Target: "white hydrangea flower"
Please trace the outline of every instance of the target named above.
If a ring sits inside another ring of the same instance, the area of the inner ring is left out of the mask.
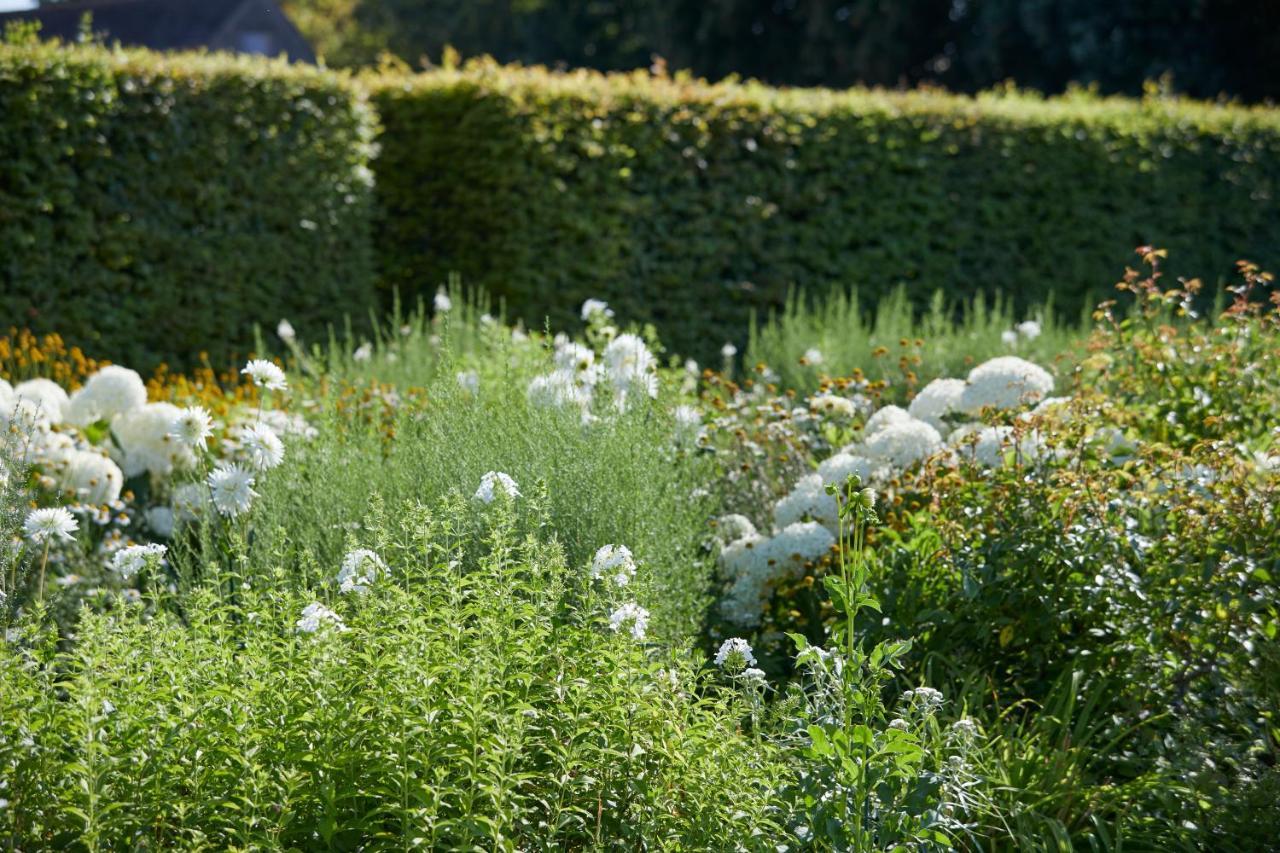
[[[718,520],[716,529],[718,538],[724,542],[733,542],[747,536],[757,534],[756,526],[745,516],[737,513],[724,516]]]
[[[69,398],[66,391],[57,383],[45,378],[35,378],[18,384],[13,390],[15,399],[29,401],[40,409],[51,423],[59,423],[63,421]]]
[[[151,403],[118,415],[112,422],[112,431],[123,455],[121,467],[126,478],[135,476],[145,471],[157,476],[167,476],[176,468],[189,467],[196,461],[191,449],[172,437],[170,429],[183,412],[171,403]]]
[[[1015,356],[1000,356],[975,367],[969,374],[966,387],[961,397],[960,406],[964,412],[976,413],[985,408],[1008,409],[1036,403],[1052,392],[1054,385],[1053,377],[1044,369],[1035,364]]]
[[[837,524],[838,508],[834,496],[827,494],[820,474],[815,473],[801,478],[791,492],[777,503],[774,508],[774,520],[777,528],[782,529],[807,517],[812,518],[831,529],[835,529]]]
[[[906,422],[913,420],[907,411],[896,405],[886,405],[874,412],[865,423],[863,429],[863,436],[865,440],[870,438],[880,431],[895,423]]]
[[[510,476],[501,472],[490,471],[483,475],[480,485],[473,498],[487,504],[493,502],[496,496],[496,489],[499,489],[509,497],[513,499],[521,496],[516,483]]]
[[[630,624],[630,633],[634,639],[641,640],[645,638],[649,614],[647,610],[635,603],[626,603],[615,609],[609,617],[610,625],[613,631],[617,632],[621,630],[624,625]]]
[[[769,541],[753,530],[735,539],[722,547],[719,558],[722,573],[728,580],[761,573],[762,564],[768,560],[763,546]],[[763,573],[769,573],[769,568],[765,564]]]
[[[349,630],[338,614],[321,604],[317,602],[305,607],[296,623],[297,631],[304,633],[316,633],[324,629],[329,629],[339,632],[343,632]]]
[[[147,565],[150,558],[162,559],[167,551],[166,545],[158,544],[129,545],[116,551],[113,556],[109,567],[126,580],[131,578]]]
[[[274,430],[266,423],[257,423],[241,431],[240,436],[241,445],[252,467],[258,471],[265,471],[276,467],[282,463],[285,452],[284,445]]]
[[[605,301],[592,298],[584,301],[581,310],[581,318],[585,321],[591,321],[597,314],[604,318],[612,318],[615,314]]]
[[[30,510],[24,522],[24,535],[34,543],[44,543],[52,539],[73,540],[73,535],[79,528],[78,522],[66,507],[54,507]]]
[[[761,556],[767,561],[771,559],[774,563],[773,574],[787,573],[798,574],[805,564],[820,559],[828,554],[835,543],[835,537],[827,527],[816,521],[793,523],[784,528],[761,548]]]
[[[590,571],[590,577],[594,580],[606,576],[611,576],[615,584],[620,587],[626,586],[634,578],[637,568],[631,550],[625,546],[609,544],[598,549],[593,559]]]
[[[237,464],[222,463],[207,476],[207,482],[210,488],[212,503],[218,512],[229,517],[234,517],[249,510],[252,500],[259,495],[253,490],[254,478],[252,472]]]
[[[102,453],[92,450],[72,450],[65,458],[59,477],[60,488],[74,493],[80,502],[100,506],[112,503],[119,499],[123,484],[123,474],[115,462]]]
[[[382,575],[389,571],[385,563],[377,553],[368,549],[357,549],[346,554],[342,562],[341,568],[337,576],[340,592],[344,593],[356,592],[362,594]]]
[[[903,470],[926,459],[942,448],[943,444],[940,434],[931,425],[909,416],[904,420],[897,420],[877,432],[864,442],[863,449],[865,455],[875,462],[880,462],[899,470]]]
[[[984,467],[1001,467],[1005,464],[1008,451],[1016,449],[1018,456],[1025,462],[1034,461],[1042,456],[1045,450],[1043,441],[1036,432],[1026,432],[1019,439],[1014,428],[1006,425],[969,427],[957,436],[953,433],[955,445],[960,452]]]
[[[49,431],[52,425],[52,421],[44,407],[40,404],[28,398],[19,398],[15,395],[5,408],[0,411],[0,423],[9,431],[27,439],[31,439]]]
[[[71,396],[67,405],[66,416],[68,422],[77,426],[84,427],[101,420],[110,420],[121,414],[141,408],[147,404],[147,391],[143,379],[136,371],[116,365],[109,365],[99,370],[87,379],[84,385]]]
[[[907,411],[909,415],[930,425],[944,437],[951,430],[945,419],[947,416],[960,411],[961,400],[966,384],[963,380],[946,378],[934,380],[924,387],[909,404]]]
[[[844,485],[850,475],[856,475],[861,483],[866,483],[878,478],[879,472],[877,464],[864,456],[842,451],[819,463],[817,472],[824,485]]]
[[[253,359],[248,362],[240,373],[249,376],[255,385],[274,391],[283,391],[287,389],[287,381],[284,371],[278,366],[272,362],[264,359]]]
[[[184,446],[193,450],[204,450],[212,433],[212,418],[209,412],[201,406],[190,406],[182,409],[171,425],[169,435],[175,439]]]
[[[740,671],[752,667],[757,663],[751,645],[744,639],[737,637],[724,640],[717,652],[714,659],[716,665],[729,670]]]

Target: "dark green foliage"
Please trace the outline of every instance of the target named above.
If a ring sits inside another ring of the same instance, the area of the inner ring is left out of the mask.
[[[795,285],[813,292],[853,286],[871,303],[901,284],[920,306],[939,288],[960,297],[980,292],[1012,295],[1019,308],[1053,299],[1069,317],[1103,293],[1136,244],[1170,246],[1181,268],[1224,278],[1238,256],[1270,261],[1280,252],[1280,220],[1274,205],[1280,177],[1280,122],[1272,112],[1158,100],[1138,102],[1075,96],[1054,101],[1016,94],[969,99],[934,93],[787,91],[629,76],[555,75],[485,66],[377,82],[373,95],[384,125],[378,184],[383,220],[377,231],[385,285],[430,290],[453,271],[505,298],[513,315],[563,328],[587,296],[604,297],[627,318],[654,321],[673,350],[704,358],[745,333],[751,312],[778,308]]]
[[[373,121],[356,94],[334,75],[260,61],[194,56],[164,58],[147,53],[0,44],[0,311],[6,323],[59,334],[95,353],[146,371],[161,361],[189,366],[204,349],[218,365],[252,345],[252,324],[287,317],[299,328],[319,329],[348,312],[362,317],[374,300],[366,162]]]

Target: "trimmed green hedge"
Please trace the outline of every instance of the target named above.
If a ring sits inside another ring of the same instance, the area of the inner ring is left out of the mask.
[[[175,56],[34,44],[0,46],[0,314],[8,324],[56,332],[93,353],[146,370],[162,360],[188,366],[206,349],[217,366],[252,346],[255,321],[272,328],[284,316],[301,330],[319,331],[346,312],[364,318],[376,299],[371,238],[371,176],[367,167],[374,127],[372,114],[354,89],[335,75],[274,62],[197,55]]]
[[[792,285],[811,292],[854,285],[872,299],[901,283],[922,300],[940,288],[965,297],[977,291],[1012,293],[1022,305],[1042,302],[1052,293],[1057,307],[1073,312],[1108,290],[1140,243],[1168,247],[1176,272],[1225,277],[1239,257],[1280,264],[1280,112],[1161,100],[1100,99],[1083,94],[1051,100],[1015,93],[968,98],[939,93],[799,90],[650,79],[649,75],[554,74],[479,64],[466,69],[368,81],[384,127],[378,163],[379,253],[384,282],[405,291],[436,286],[451,270],[505,298],[511,312],[539,325],[547,313],[557,328],[572,321],[583,298],[609,299],[624,318],[653,320],[674,348],[706,358],[726,340],[745,337],[750,310],[779,307]]]

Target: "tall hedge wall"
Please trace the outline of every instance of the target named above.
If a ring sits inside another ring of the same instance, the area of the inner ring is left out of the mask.
[[[482,66],[369,82],[384,127],[378,163],[379,255],[384,282],[405,289],[432,285],[453,270],[505,297],[512,311],[539,325],[545,312],[561,326],[588,295],[607,298],[628,318],[651,318],[676,348],[704,356],[744,332],[750,309],[778,306],[791,285],[813,290],[855,285],[870,297],[902,284],[923,298],[940,287],[955,293],[1002,292],[1032,304],[1053,294],[1058,307],[1074,311],[1114,283],[1137,245],[1151,242],[1171,249],[1174,272],[1225,277],[1239,256],[1280,265],[1280,112],[1199,104],[1074,97],[1048,100],[1010,93],[971,98],[934,93],[832,92],[656,80],[646,76],[564,75]]]
[[[285,316],[301,329],[321,329],[347,311],[363,318],[376,297],[370,227],[372,180],[368,165],[374,118],[354,89],[331,74],[259,60],[149,54],[31,44],[0,47],[0,324],[56,331],[94,353],[146,369],[162,360],[189,365],[203,349],[219,364],[252,345],[252,323],[273,324]]]

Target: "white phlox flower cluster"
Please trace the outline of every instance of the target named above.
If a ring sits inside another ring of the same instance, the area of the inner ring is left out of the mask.
[[[154,559],[158,560],[163,558],[167,550],[163,544],[141,544],[127,546],[116,551],[112,557],[109,567],[123,579],[130,579],[146,566],[149,560]]]
[[[340,592],[345,593],[356,592],[362,594],[382,575],[389,572],[385,563],[377,553],[368,549],[357,549],[346,554],[337,577]]]
[[[1038,365],[1015,356],[999,356],[975,367],[969,374],[959,405],[962,411],[975,414],[986,408],[1005,410],[1037,403],[1053,391],[1054,383],[1052,375]]]
[[[501,472],[490,471],[483,475],[481,482],[473,498],[488,504],[494,501],[499,491],[513,499],[521,496],[516,483],[509,475]]]
[[[591,579],[609,578],[618,587],[627,586],[636,574],[637,566],[631,551],[625,546],[609,544],[599,548],[593,558],[590,570]]]
[[[646,635],[647,625],[649,614],[646,609],[633,602],[623,604],[614,610],[609,617],[610,626],[615,633],[621,630],[629,624],[629,632],[635,640],[643,640]]]
[[[744,638],[731,638],[724,640],[713,659],[716,665],[729,671],[741,671],[754,666],[757,662],[751,646]]]
[[[321,604],[317,602],[305,606],[295,626],[299,632],[313,634],[327,630],[342,632],[349,630],[338,614]]]

